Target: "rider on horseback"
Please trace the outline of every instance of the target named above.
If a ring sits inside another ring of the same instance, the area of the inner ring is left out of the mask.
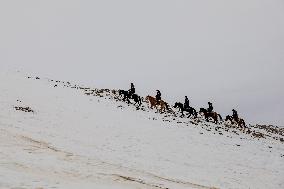
[[[159,90],[155,90],[157,91],[156,97],[157,105],[160,104],[161,98],[161,92]]]
[[[134,93],[135,95],[135,88],[133,83],[131,83],[131,88],[128,90],[130,98],[131,98]]]
[[[238,121],[239,120],[237,111],[235,109],[231,110],[233,111],[232,119],[233,118],[237,123]]]
[[[209,113],[213,111],[213,106],[211,102],[208,102],[209,107],[208,108],[207,110]]]
[[[189,101],[187,96],[185,96],[184,109],[188,109],[189,107]]]

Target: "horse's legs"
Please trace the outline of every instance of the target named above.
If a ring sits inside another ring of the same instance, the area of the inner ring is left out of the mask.
[[[195,117],[196,119],[198,115],[196,111],[195,112]]]
[[[188,118],[190,118],[192,114],[191,112],[187,112],[189,113]]]
[[[161,112],[162,114],[165,110],[165,105],[164,107],[161,103]]]
[[[205,118],[208,123],[209,121],[208,117],[209,119],[209,117],[206,113]]]
[[[142,104],[142,101],[140,95],[139,97],[139,106],[143,105]]]
[[[134,101],[135,101],[135,105],[138,103],[139,106],[139,101],[137,96]]]
[[[217,125],[218,123],[218,114],[214,114],[217,115],[215,117],[215,121]]]
[[[216,115],[214,119],[215,124],[218,124],[218,117]]]

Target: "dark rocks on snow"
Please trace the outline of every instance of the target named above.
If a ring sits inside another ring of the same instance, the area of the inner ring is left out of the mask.
[[[20,107],[16,106],[14,107],[17,111],[21,111],[34,113],[34,109],[33,111],[30,107]]]

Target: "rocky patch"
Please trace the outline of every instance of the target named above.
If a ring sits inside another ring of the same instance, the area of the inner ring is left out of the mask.
[[[28,112],[34,113],[34,109],[33,111],[30,107],[25,107],[15,106],[15,108],[14,106],[15,110],[19,111]]]

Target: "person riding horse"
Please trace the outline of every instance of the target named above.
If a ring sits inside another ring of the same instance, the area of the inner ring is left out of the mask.
[[[234,109],[232,111],[233,113],[232,117],[237,123],[239,119],[237,111]]]
[[[190,106],[189,105],[189,101],[187,96],[185,96],[184,109],[188,109]]]
[[[157,100],[156,104],[159,105],[161,100],[161,92],[159,90],[155,90],[157,91],[156,98],[156,102]]]
[[[209,113],[213,111],[213,106],[211,102],[208,102],[209,107],[208,108],[207,110]]]
[[[130,99],[134,93],[135,95],[135,88],[133,83],[131,83],[131,87],[128,91]]]

